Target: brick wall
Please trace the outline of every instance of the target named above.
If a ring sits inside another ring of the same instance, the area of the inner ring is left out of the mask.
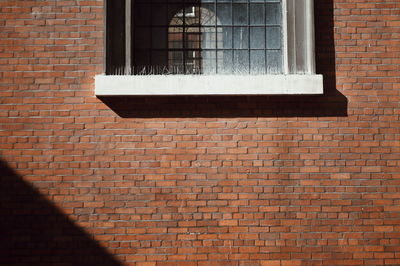
[[[1,163],[0,204],[1,261],[7,264],[40,264],[62,263],[77,265],[177,265],[400,265],[400,5],[399,1],[337,0],[316,0],[317,70],[325,76],[324,96],[268,97],[169,97],[95,98],[93,76],[103,71],[103,1],[2,0],[0,4],[0,146]]]

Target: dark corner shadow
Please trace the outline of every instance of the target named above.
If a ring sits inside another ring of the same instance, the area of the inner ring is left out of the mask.
[[[331,117],[347,116],[347,110],[348,102],[346,97],[336,89],[336,73],[333,16],[333,0],[325,0],[323,1],[315,1],[315,21],[316,59],[317,73],[324,75],[324,95],[292,96],[127,96],[99,97],[100,100],[122,118],[157,118],[218,117]]]
[[[117,260],[81,229],[75,225],[72,221],[55,206],[39,194],[37,190],[23,180],[21,176],[17,175],[4,161],[0,160],[0,241],[1,245],[0,258],[0,264],[5,265],[121,265]]]

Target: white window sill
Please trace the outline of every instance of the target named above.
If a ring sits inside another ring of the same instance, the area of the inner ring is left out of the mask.
[[[136,96],[144,95],[151,96],[158,96],[189,95],[292,95],[323,94],[323,75],[222,75],[131,75],[121,76],[97,75],[95,78],[95,92],[96,96],[119,96],[117,95]]]

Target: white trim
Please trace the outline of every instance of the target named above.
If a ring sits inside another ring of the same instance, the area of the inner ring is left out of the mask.
[[[108,8],[107,1],[104,1],[103,12],[103,18],[104,16],[103,25],[104,29],[103,40],[104,53],[103,54],[103,73],[106,73],[107,67],[107,24],[109,19],[107,16],[107,10]]]
[[[313,0],[306,0],[306,15],[305,13],[306,21],[306,27],[307,33],[306,31],[307,49],[307,62],[308,68],[307,66],[308,73],[315,73],[315,43],[314,22],[314,9]]]
[[[131,16],[132,0],[125,0],[125,50],[125,74],[130,75],[131,65],[131,38],[132,40],[131,31]]]
[[[290,39],[292,41],[291,46],[292,52],[293,50],[292,60],[290,68],[292,69],[292,73],[297,71],[297,54],[296,35],[296,4],[295,0],[291,0],[290,2],[291,6],[292,14],[291,12],[292,17],[290,19],[290,23],[292,28],[293,28],[291,33],[292,35]],[[288,66],[289,64],[289,54],[288,56]],[[289,36],[284,36],[288,39],[289,39]],[[287,40],[287,43],[289,43],[289,40]]]
[[[287,0],[282,0],[282,36],[283,56],[283,72],[284,74],[288,74],[289,73],[288,56],[288,20],[287,22],[288,17],[287,4]]]
[[[95,77],[95,93],[97,96],[138,95],[285,95],[308,94],[323,94],[323,80],[322,75],[250,75],[246,76],[240,75],[149,75],[123,76],[113,76],[99,75]]]

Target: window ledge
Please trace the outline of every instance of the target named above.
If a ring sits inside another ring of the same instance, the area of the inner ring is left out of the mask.
[[[95,76],[95,92],[96,96],[112,96],[125,95],[138,96],[143,95],[153,96],[194,95],[291,95],[314,94],[323,94],[323,79],[322,75],[135,75],[118,76],[102,75]]]

